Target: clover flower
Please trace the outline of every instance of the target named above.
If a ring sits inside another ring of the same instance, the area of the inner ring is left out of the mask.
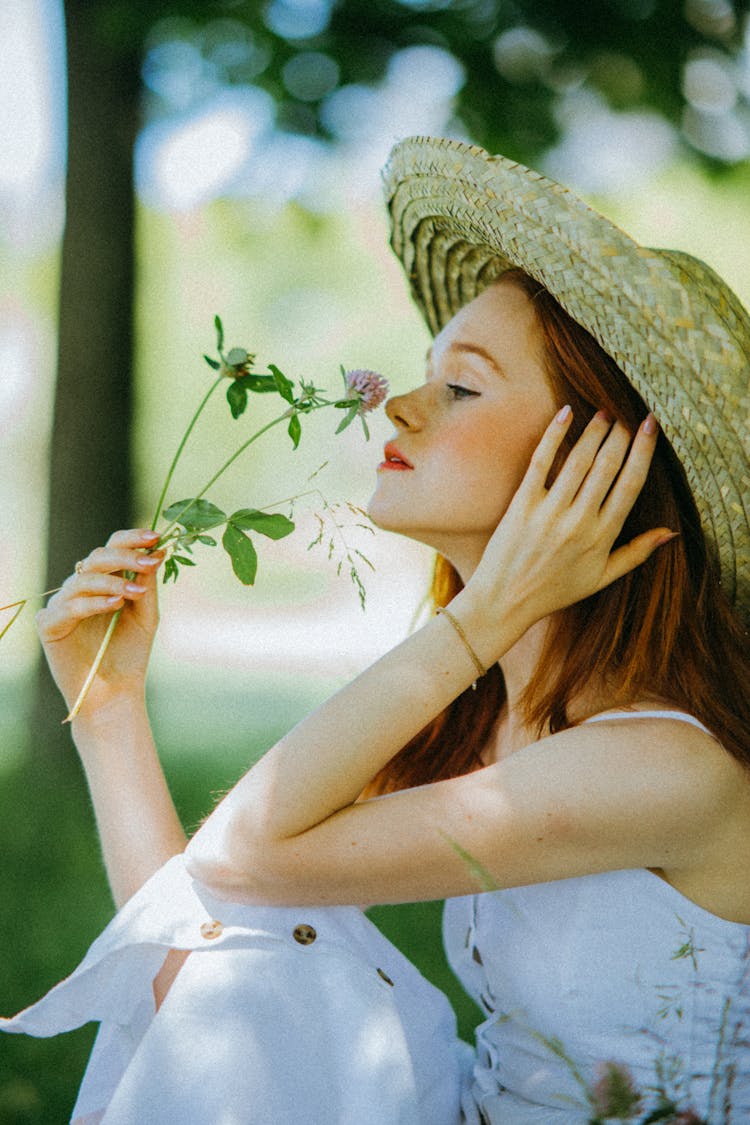
[[[628,1069],[619,1063],[609,1061],[602,1064],[599,1068],[600,1077],[591,1090],[591,1105],[598,1119],[629,1119],[637,1112],[641,1104],[641,1096]]]
[[[387,397],[388,389],[388,382],[384,377],[373,371],[365,369],[353,369],[345,372],[344,377],[347,388],[347,397],[352,399],[357,397],[359,401],[359,410],[360,414],[368,413],[380,406]]]
[[[247,352],[244,348],[232,348],[229,352],[221,365],[220,369],[222,375],[235,379],[240,378],[249,374],[255,362],[255,355]]]

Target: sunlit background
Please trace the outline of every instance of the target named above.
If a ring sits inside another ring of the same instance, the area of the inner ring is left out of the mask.
[[[143,117],[135,154],[137,193],[136,424],[133,439],[139,519],[147,523],[176,442],[212,375],[200,357],[215,350],[213,314],[222,315],[229,339],[288,372],[335,390],[340,365],[381,370],[398,392],[420,379],[428,337],[389,249],[378,174],[394,141],[415,132],[475,139],[457,104],[471,71],[436,35],[393,52],[381,79],[341,82],[340,65],[318,44],[332,14],[332,0],[273,0],[264,7],[266,28],[295,42],[280,79],[293,112],[259,82],[268,64],[267,47],[238,19],[224,18],[199,28],[180,18],[152,22],[143,63]],[[368,446],[356,426],[337,438],[326,416],[310,420],[296,454],[281,431],[250,451],[211,497],[223,505],[258,508],[303,492],[293,507],[300,530],[288,541],[261,544],[258,580],[251,590],[239,586],[225,557],[204,548],[196,569],[165,590],[151,686],[157,728],[171,757],[203,761],[250,729],[260,744],[405,634],[419,611],[432,562],[429,552],[393,536],[356,527],[362,520],[345,505],[365,505],[390,427],[380,412]],[[571,60],[563,41],[522,23],[493,36],[492,62],[522,109],[534,83],[553,95],[558,139],[539,154],[539,169],[570,185],[645,244],[678,248],[706,259],[750,302],[750,25],[746,7],[723,0],[686,0],[680,18],[705,41],[681,60],[678,112],[669,119],[640,99],[650,78],[623,46],[600,51],[585,68]],[[0,18],[0,606],[44,589],[48,454],[55,378],[57,296],[64,209],[66,81],[63,18],[59,0],[2,0]],[[4,708],[0,765],[9,766],[29,750],[24,734],[38,649],[33,628],[35,602],[0,643],[0,687]],[[253,424],[232,421],[218,402],[190,446],[169,500],[192,494]],[[52,1122],[41,1093],[14,1074],[5,1102],[0,1062],[0,1122]],[[54,962],[52,937],[24,977],[27,1002]],[[368,595],[364,614],[346,564],[337,578],[337,562],[347,549],[355,555]],[[421,12],[452,8],[449,0],[401,0],[401,7]],[[38,847],[30,842],[19,884],[37,878]],[[633,22],[652,13],[656,0],[627,3]],[[328,522],[323,544],[310,549],[321,513]],[[311,126],[318,108],[327,139]],[[85,489],[72,506],[86,507]]]
[[[337,62],[321,51],[303,48],[330,19],[329,0],[276,0],[267,7],[267,25],[283,35],[293,28],[298,50],[283,69],[283,82],[301,105],[323,97],[323,118],[337,144],[280,129],[273,97],[251,81],[268,63],[248,29],[228,18],[211,24],[202,41],[183,20],[155,22],[144,61],[145,110],[136,153],[138,199],[138,422],[135,441],[143,519],[147,519],[167,461],[208,375],[199,356],[213,347],[212,315],[221,312],[231,340],[323,385],[335,384],[339,363],[381,369],[399,390],[419,378],[426,335],[388,250],[378,173],[395,139],[417,132],[470,137],[454,103],[466,77],[466,66],[439,45],[418,45],[397,51],[378,85],[340,84]],[[0,75],[0,233],[3,245],[0,327],[2,446],[0,453],[0,590],[6,602],[41,588],[45,513],[45,450],[51,418],[58,249],[63,220],[65,97],[63,22],[57,0],[5,0],[0,12],[4,62]],[[307,553],[303,534],[267,552],[255,590],[239,589],[221,560],[208,557],[167,596],[155,677],[184,662],[221,667],[262,662],[346,676],[408,627],[430,568],[425,553],[388,535],[357,535],[350,540],[376,565],[374,574],[363,564],[369,597],[365,617],[347,581],[334,581],[321,551]],[[494,63],[504,78],[519,85],[541,75],[557,90],[561,139],[543,156],[542,170],[573,186],[646,243],[675,246],[705,257],[746,297],[750,286],[745,240],[749,207],[746,176],[713,180],[693,162],[678,130],[653,110],[619,111],[560,60],[561,45],[521,25],[496,37]],[[278,437],[248,457],[225,486],[228,503],[268,503],[306,489],[306,479],[324,460],[330,463],[314,482],[327,499],[365,504],[388,423],[378,419],[369,448],[355,432],[335,442],[323,425],[293,457]],[[746,30],[743,49],[731,56],[718,45],[687,58],[682,72],[683,130],[693,145],[744,168],[750,145],[750,53]],[[5,640],[0,675],[16,674],[37,659],[30,612]],[[739,19],[730,3],[688,0],[685,17],[718,35]],[[611,51],[596,61],[609,86],[637,92],[645,77],[626,55]],[[199,439],[181,477],[189,490],[213,463]],[[233,442],[236,429],[208,421],[209,445]],[[322,501],[314,496],[297,507],[301,523],[310,520]],[[232,68],[246,79],[229,86],[223,78]]]

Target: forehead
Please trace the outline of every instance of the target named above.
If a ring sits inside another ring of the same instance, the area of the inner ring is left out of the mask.
[[[503,356],[516,356],[522,353],[539,357],[542,339],[532,302],[521,289],[510,281],[500,281],[490,286],[457,313],[434,339],[432,350],[433,355],[438,356],[447,351],[457,342],[472,344],[488,351],[503,366]]]

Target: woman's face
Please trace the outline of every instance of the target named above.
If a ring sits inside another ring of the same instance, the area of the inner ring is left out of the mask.
[[[475,566],[522,479],[532,453],[557,406],[544,371],[540,333],[529,298],[510,280],[492,285],[457,314],[436,337],[430,350],[425,383],[406,394],[390,398],[385,410],[397,430],[378,469],[378,483],[369,505],[369,515],[377,525],[423,542],[446,556],[466,579]]]

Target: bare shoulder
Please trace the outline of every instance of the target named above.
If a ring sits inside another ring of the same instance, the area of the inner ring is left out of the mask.
[[[750,772],[720,744],[717,738],[701,725],[679,712],[665,710],[658,712],[634,710],[625,715],[615,713],[594,723],[585,723],[574,729],[584,732],[595,748],[606,754],[607,747],[614,746],[635,765],[639,763],[644,767],[667,771],[673,776],[676,784],[703,779],[712,793],[725,787],[736,788],[738,780],[750,786]]]
[[[623,786],[628,776],[637,786],[640,781],[647,784],[659,783],[659,789],[668,794],[688,800],[692,808],[715,809],[718,797],[750,796],[750,771],[729,754],[716,738],[702,727],[665,711],[657,715],[633,711],[624,716],[616,712],[595,722],[584,723],[540,741],[536,746],[549,753],[578,759],[577,771],[585,771],[605,785]]]
[[[560,768],[569,769],[577,782],[587,787],[592,799],[611,809],[629,810],[640,821],[656,817],[674,838],[696,839],[696,832],[723,834],[738,819],[748,826],[750,813],[750,772],[707,731],[690,722],[664,714],[620,717],[613,713],[612,717],[565,730],[535,745],[543,753],[560,757]]]
[[[665,717],[613,717],[584,723],[540,740],[494,767],[500,787],[510,786],[519,801],[537,804],[541,797],[547,803],[545,814],[559,835],[608,842],[632,860],[637,858],[636,838],[645,846],[638,865],[661,867],[670,863],[693,864],[709,840],[727,839],[729,832],[744,832],[750,837],[750,774],[708,732],[683,720]]]

